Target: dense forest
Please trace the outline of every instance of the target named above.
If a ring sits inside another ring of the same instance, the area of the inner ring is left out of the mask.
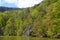
[[[8,9],[6,10],[2,10],[6,8],[1,9],[1,8],[0,6],[1,11],[0,9],[0,36],[26,36],[39,37],[59,37],[60,35],[60,0],[43,0],[40,4],[33,6],[35,7],[25,8],[21,10],[22,9],[11,10],[13,9],[9,10]]]

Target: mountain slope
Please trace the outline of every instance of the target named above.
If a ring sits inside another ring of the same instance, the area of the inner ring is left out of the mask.
[[[60,4],[59,6],[60,2],[59,0],[51,0],[53,1],[49,0],[45,0],[43,1],[39,4],[33,7],[29,8],[24,8],[23,10],[17,9],[18,10],[12,9],[12,11],[8,11],[0,12],[0,28],[1,32],[0,30],[0,35],[9,36],[25,36],[23,35],[28,36],[39,37],[37,36],[42,37],[58,37],[60,34]],[[9,7],[7,10],[10,10]],[[4,7],[5,11],[6,9]],[[29,31],[29,32],[28,33],[28,31]],[[3,33],[3,34],[2,35],[2,33]],[[58,35],[57,36],[57,34],[58,34]]]
[[[3,11],[1,12],[6,11],[17,10],[23,10],[20,8],[12,8],[0,6],[0,11]]]

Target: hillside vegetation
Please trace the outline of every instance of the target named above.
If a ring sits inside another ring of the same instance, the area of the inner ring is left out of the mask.
[[[0,11],[0,36],[26,36],[39,37],[37,36],[42,37],[58,37],[60,34],[60,0],[43,0],[41,3],[33,7],[29,8],[25,8],[22,10],[15,10],[9,11],[7,10],[3,12]]]

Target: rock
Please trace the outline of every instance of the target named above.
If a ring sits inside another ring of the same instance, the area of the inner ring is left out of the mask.
[[[52,37],[56,38],[60,38],[60,33],[58,33],[54,36]]]

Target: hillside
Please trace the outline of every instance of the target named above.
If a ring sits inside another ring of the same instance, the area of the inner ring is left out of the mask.
[[[23,10],[19,10],[18,7],[16,10],[12,8],[12,10],[13,11],[7,11],[11,9],[11,8],[9,9],[8,7],[6,12],[5,10],[7,9],[3,8],[3,10],[4,12],[0,12],[0,36],[26,36],[39,37],[37,36],[42,37],[51,37],[49,38],[54,37],[52,38],[57,37],[59,37],[60,38],[59,34],[60,36],[60,7],[59,3],[60,5],[60,0],[51,0],[53,1],[49,0],[45,0],[43,1],[39,4],[33,7],[29,8],[24,8]],[[1,8],[0,10],[1,11]]]
[[[2,12],[6,11],[17,10],[22,10],[22,8],[16,8],[6,7],[0,6],[0,11]]]

